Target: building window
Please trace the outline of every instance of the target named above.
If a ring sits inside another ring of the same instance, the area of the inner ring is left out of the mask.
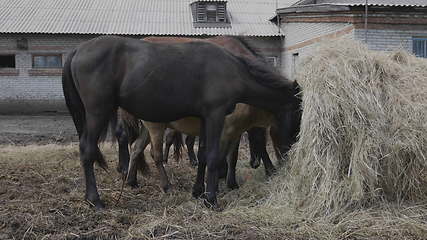
[[[292,75],[294,79],[296,78],[297,68],[297,66],[299,58],[299,53],[293,53],[292,56]]]
[[[191,5],[193,16],[194,27],[232,27],[227,17],[227,12],[226,1],[222,0],[203,1],[199,0],[200,1],[193,2]]]
[[[33,55],[32,60],[32,67],[35,68],[61,68],[62,66],[62,56],[59,54],[52,55],[50,54],[36,54],[38,55]]]
[[[274,67],[277,67],[278,65],[277,57],[267,57],[266,59],[269,64]]]
[[[413,53],[418,57],[420,57],[427,58],[427,38],[413,38]]]
[[[197,2],[196,14],[197,16],[197,22],[226,22],[226,9],[225,2]]]
[[[15,55],[0,55],[0,68],[16,68],[15,61]]]

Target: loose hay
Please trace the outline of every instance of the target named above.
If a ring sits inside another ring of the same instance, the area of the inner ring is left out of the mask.
[[[413,56],[403,51],[398,51],[390,53],[371,51],[361,44],[350,40],[341,40],[329,44],[325,44],[311,57],[304,62],[298,76],[298,80],[303,90],[303,112],[299,142],[295,144],[291,154],[288,175],[281,183],[282,187],[277,196],[286,198],[294,206],[311,216],[327,215],[335,211],[365,207],[382,200],[395,203],[425,201],[427,196],[427,61]]]

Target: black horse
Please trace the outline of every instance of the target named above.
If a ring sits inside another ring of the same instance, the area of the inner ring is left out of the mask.
[[[235,56],[221,48],[205,42],[197,42],[170,44],[159,44],[121,37],[106,36],[93,39],[82,44],[70,53],[64,65],[63,78],[63,87],[66,103],[75,124],[80,140],[80,156],[84,172],[86,187],[85,198],[97,208],[103,208],[104,204],[98,194],[93,166],[94,161],[106,169],[107,165],[98,147],[98,143],[106,133],[110,122],[114,128],[117,121],[117,110],[119,106],[140,119],[153,122],[168,122],[191,116],[200,118],[202,123],[202,135],[206,148],[204,160],[199,159],[199,166],[194,190],[202,195],[205,191],[204,182],[206,164],[208,172],[205,197],[208,203],[215,205],[218,186],[219,143],[225,115],[233,111],[236,103],[241,102],[260,107],[273,112],[278,120],[278,139],[287,139],[289,132],[289,123],[287,115],[296,112],[300,107],[300,99],[296,97],[297,91],[293,83],[284,78],[262,62]],[[155,163],[160,175],[167,177],[162,163]]]

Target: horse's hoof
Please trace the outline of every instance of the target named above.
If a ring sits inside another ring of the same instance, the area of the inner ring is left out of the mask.
[[[255,160],[251,160],[250,163],[251,168],[256,169],[261,165],[259,164],[261,164],[259,159],[257,157]]]
[[[202,186],[200,187],[193,187],[192,196],[197,199],[203,196],[203,195],[205,191],[204,187]]]
[[[92,200],[86,199],[86,203],[87,201],[88,203],[91,207],[93,207],[97,210],[101,210],[105,209],[105,204],[99,199],[91,201]]]
[[[239,188],[239,186],[236,182],[232,183],[228,183],[227,181],[227,187],[230,189],[234,190]]]
[[[164,193],[167,193],[170,188],[170,184],[167,184],[161,187],[161,188]]]
[[[277,172],[276,168],[272,167],[274,168],[266,169],[265,168],[266,174],[267,175],[265,176],[270,177],[276,174]]]
[[[209,194],[204,194],[203,197],[203,202],[205,206],[206,207],[210,209],[215,210],[219,209],[218,206],[217,202],[217,198],[215,197],[210,197]]]
[[[131,182],[127,182],[127,185],[131,187],[133,189],[140,187],[139,186],[138,182],[136,181],[129,181]]]

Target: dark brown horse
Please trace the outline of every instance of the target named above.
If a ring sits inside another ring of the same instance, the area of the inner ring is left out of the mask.
[[[146,41],[164,43],[179,43],[199,41],[207,42],[215,44],[231,52],[236,55],[252,59],[261,58],[252,47],[241,38],[224,36],[202,39],[194,38],[172,37],[148,37],[144,39]],[[119,142],[119,160],[118,171],[127,174],[129,161],[129,152],[127,146],[132,144],[136,139],[140,133],[145,135],[143,125],[137,122],[137,119],[128,113],[121,114],[119,110],[119,116],[118,128],[116,131],[116,135]],[[264,164],[267,177],[274,173],[275,168],[270,159],[266,150],[266,139],[265,128],[260,128],[254,127],[253,129],[249,129],[248,133],[250,145],[250,152],[251,160],[250,165],[254,168],[258,167],[261,159]],[[197,160],[193,149],[195,138],[194,136],[189,135],[185,138],[190,161],[193,166],[197,165]],[[169,150],[173,140],[179,140],[178,131],[170,131],[166,136],[166,143],[164,155],[164,162],[167,162]],[[135,147],[137,153],[132,155],[139,159],[144,158],[143,153],[143,149],[145,149],[145,144],[148,144],[146,140],[141,140],[137,143],[144,143],[143,145]],[[128,182],[132,186],[136,186],[136,171]],[[227,164],[220,170],[225,172],[221,174],[226,176],[227,170]],[[237,154],[230,153],[233,157],[232,162],[237,162]],[[236,148],[232,150],[236,152],[238,148],[238,142]],[[126,118],[122,119],[120,115]],[[177,149],[179,153],[179,146]]]
[[[204,42],[198,42],[167,44],[158,44],[129,38],[106,36],[93,39],[78,46],[68,57],[64,65],[63,78],[63,89],[67,106],[73,118],[80,140],[80,155],[86,183],[86,199],[98,208],[104,207],[97,190],[93,165],[95,161],[105,168],[106,163],[98,147],[98,142],[107,131],[110,122],[114,128],[117,120],[117,108],[121,107],[140,119],[152,122],[169,122],[188,117],[196,117],[201,119],[201,137],[206,145],[205,157],[199,162],[198,179],[204,179],[206,165],[208,172],[205,198],[209,204],[216,205],[216,197],[218,186],[218,167],[220,163],[219,141],[226,115],[234,110],[236,103],[241,102],[262,108],[273,113],[278,121],[278,139],[288,138],[289,122],[286,116],[294,113],[301,107],[294,84],[281,76],[263,62],[236,56],[218,46]],[[160,175],[167,177],[162,163],[155,163]],[[204,181],[197,181],[195,187],[204,190]]]

